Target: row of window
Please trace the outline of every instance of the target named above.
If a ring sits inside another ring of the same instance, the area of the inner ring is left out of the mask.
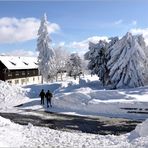
[[[25,79],[18,79],[14,80],[14,83],[17,84],[21,84],[21,85],[25,84],[29,82],[29,78]],[[12,80],[8,80],[8,83],[11,84],[12,84]],[[35,81],[35,77],[32,78],[33,82]],[[38,82],[40,80],[39,76],[38,78]],[[30,80],[31,82],[31,77]]]
[[[18,75],[25,76],[26,74],[25,70],[24,72],[23,70],[21,73],[17,71],[15,72],[15,76],[20,76]],[[35,76],[36,72],[35,70],[31,72],[29,71],[27,71],[27,76],[28,74],[29,76],[32,72]],[[8,72],[8,77],[12,77],[12,72]]]

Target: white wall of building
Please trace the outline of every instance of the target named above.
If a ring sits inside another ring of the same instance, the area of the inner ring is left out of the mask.
[[[22,85],[35,84],[39,84],[43,81],[42,80],[41,76],[34,76],[30,77],[23,78],[11,79],[5,81],[8,82],[10,84],[15,84]]]

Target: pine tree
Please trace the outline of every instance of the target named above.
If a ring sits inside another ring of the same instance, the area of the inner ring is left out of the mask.
[[[95,74],[98,75],[98,76],[100,80],[101,82],[102,80],[103,85],[105,85],[107,73],[106,64],[107,64],[106,57],[107,42],[105,41],[100,40],[99,43],[96,44],[91,42],[89,44],[89,50],[84,56],[86,60],[89,60],[88,67],[89,70],[91,70],[91,74]]]
[[[109,38],[110,42],[107,44],[106,57],[107,61],[110,60],[111,57],[110,54],[112,50],[112,46],[120,39],[117,37],[111,37]]]
[[[54,77],[55,73],[55,65],[54,61],[55,55],[54,51],[51,47],[50,45],[51,43],[51,39],[49,37],[48,30],[48,26],[47,17],[45,13],[43,18],[42,18],[40,26],[38,32],[37,47],[37,51],[39,51],[38,60],[39,70],[42,76],[42,83],[44,78],[45,81],[49,81],[47,80],[50,79]]]
[[[134,36],[136,37],[137,41],[144,51],[146,57],[145,68],[146,69],[145,76],[145,81],[144,81],[147,86],[148,84],[148,46],[146,46],[146,44],[142,35],[136,35],[138,36]]]
[[[99,43],[95,44],[91,42],[89,44],[89,50],[84,56],[86,60],[89,60],[88,67],[92,74],[96,74],[98,75],[100,80],[103,84],[108,85],[112,85],[112,88],[134,87],[142,86],[145,84],[148,77],[148,59],[148,49],[145,44],[144,39],[141,35],[134,36],[133,37],[131,33],[127,33],[124,37],[119,40],[119,38],[118,37],[110,38],[110,42],[108,43],[101,41]]]
[[[144,51],[141,46],[140,41],[139,43],[137,37],[133,36],[132,35],[131,33],[127,33],[123,38],[118,41],[112,46],[111,46],[109,50],[110,52],[110,58],[107,64],[107,66],[110,72],[109,73],[110,79],[112,84],[114,88],[133,87],[143,86],[144,85],[145,69],[146,57]]]
[[[109,40],[110,40],[106,47],[105,57],[106,59],[106,67],[105,80],[105,85],[110,85],[111,83],[110,77],[109,74],[110,71],[107,66],[107,62],[111,59],[111,54],[110,56],[112,49],[113,45],[120,39],[117,37],[110,37]]]

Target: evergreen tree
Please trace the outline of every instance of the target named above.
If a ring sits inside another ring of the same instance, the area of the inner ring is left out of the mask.
[[[110,56],[112,49],[113,45],[120,39],[117,37],[110,37],[109,40],[110,40],[108,44],[107,45],[105,54],[106,60],[106,67],[105,80],[105,85],[110,85],[111,83],[110,77],[109,74],[110,71],[107,66],[107,62],[111,59],[111,54]]]
[[[107,44],[106,57],[107,61],[110,60],[111,57],[110,54],[112,50],[112,46],[120,39],[117,37],[111,37],[109,38],[110,42]]]
[[[86,60],[89,60],[88,67],[89,70],[91,70],[91,74],[95,74],[98,75],[98,76],[100,80],[100,82],[101,80],[104,86],[107,78],[107,71],[106,67],[107,69],[106,65],[107,61],[106,60],[106,56],[107,42],[105,41],[100,40],[99,43],[96,44],[91,42],[89,44],[89,50],[84,56]]]
[[[148,78],[148,49],[145,44],[144,39],[141,35],[134,36],[133,37],[131,33],[127,33],[124,37],[119,40],[119,38],[118,37],[110,38],[110,42],[108,43],[101,41],[99,43],[95,44],[91,42],[89,44],[89,51],[84,55],[85,59],[89,61],[88,65],[88,69],[91,70],[92,75],[93,74],[97,74],[101,82],[106,85],[110,85],[111,84],[113,88],[134,87],[143,86]]]
[[[39,50],[38,60],[39,70],[42,76],[42,83],[44,78],[45,81],[47,81],[52,78],[54,77],[55,73],[55,64],[54,60],[55,56],[54,50],[52,49],[50,45],[51,43],[51,39],[49,37],[48,30],[48,26],[47,17],[45,13],[43,18],[42,18],[40,26],[38,31],[37,48],[38,52]]]
[[[123,38],[118,41],[112,46],[108,49],[110,52],[110,58],[107,64],[107,68],[109,69],[109,74],[111,82],[114,88],[133,87],[143,86],[144,85],[145,69],[146,57],[143,49],[137,37],[133,36],[132,35],[131,33],[127,33]]]

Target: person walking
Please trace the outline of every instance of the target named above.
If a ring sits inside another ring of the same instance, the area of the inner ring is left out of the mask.
[[[51,102],[51,98],[53,97],[52,93],[48,90],[46,94],[45,93],[47,104],[47,109],[49,107],[49,103],[51,108],[52,107]]]
[[[44,104],[44,100],[45,94],[44,89],[42,89],[39,95],[41,99],[41,104],[45,105]]]

